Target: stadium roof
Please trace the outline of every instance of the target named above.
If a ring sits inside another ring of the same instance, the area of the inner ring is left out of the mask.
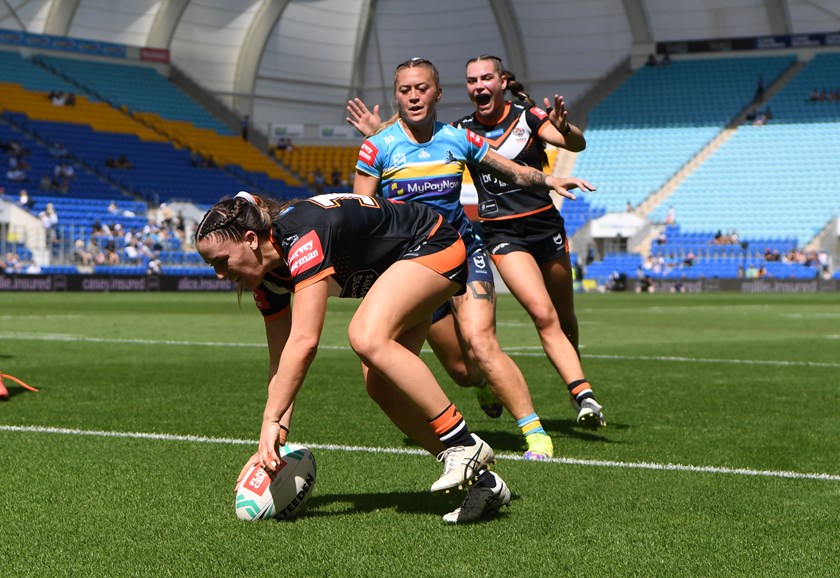
[[[256,123],[343,123],[345,101],[352,96],[361,96],[371,103],[390,103],[395,64],[415,56],[427,57],[438,66],[445,93],[441,114],[451,118],[469,109],[463,85],[463,65],[468,58],[483,53],[499,55],[535,97],[561,92],[571,100],[634,52],[650,52],[655,42],[840,31],[840,5],[834,0],[4,0],[0,5],[0,28],[170,49],[172,62],[240,112],[250,113]]]

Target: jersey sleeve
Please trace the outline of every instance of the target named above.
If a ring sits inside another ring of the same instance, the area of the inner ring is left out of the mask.
[[[312,229],[294,241],[288,249],[286,261],[292,280],[292,285],[297,289],[308,285],[333,274],[335,270],[329,256],[329,234],[320,233],[317,229]]]
[[[258,286],[253,292],[253,297],[256,305],[262,314],[266,321],[278,318],[289,313],[290,309],[291,295],[288,291],[277,292],[272,290],[263,283]]]
[[[533,135],[538,135],[540,131],[549,121],[548,113],[539,107],[533,106],[526,111],[525,115],[526,121],[530,130]]]
[[[382,169],[380,159],[380,154],[378,146],[370,139],[366,139],[361,146],[359,150],[357,162],[355,168],[359,171],[363,173],[380,179],[382,175]]]
[[[461,129],[464,131],[466,138],[466,148],[465,155],[466,159],[469,164],[477,164],[481,162],[486,155],[489,149],[489,144],[481,137],[469,129]]]

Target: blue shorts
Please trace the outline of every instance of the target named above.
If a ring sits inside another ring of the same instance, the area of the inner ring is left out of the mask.
[[[485,249],[482,247],[473,251],[467,258],[469,268],[467,280],[467,285],[473,282],[487,282],[494,286],[494,278],[492,270],[490,266],[490,260]],[[433,315],[432,322],[435,323],[447,316],[452,310],[450,301],[448,301],[436,310]]]

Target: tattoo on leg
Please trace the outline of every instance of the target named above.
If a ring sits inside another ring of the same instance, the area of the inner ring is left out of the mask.
[[[486,281],[477,281],[468,283],[467,288],[468,294],[471,298],[485,300],[495,303],[496,299],[494,284]]]

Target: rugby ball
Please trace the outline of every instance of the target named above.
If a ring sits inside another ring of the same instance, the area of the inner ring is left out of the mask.
[[[292,518],[302,511],[313,489],[316,478],[316,463],[314,457],[308,448],[294,444],[287,444],[279,448],[278,454],[281,461],[277,469],[270,473],[258,465],[253,466],[249,469],[237,488],[235,502],[237,518],[244,520],[274,519],[283,520]]]

